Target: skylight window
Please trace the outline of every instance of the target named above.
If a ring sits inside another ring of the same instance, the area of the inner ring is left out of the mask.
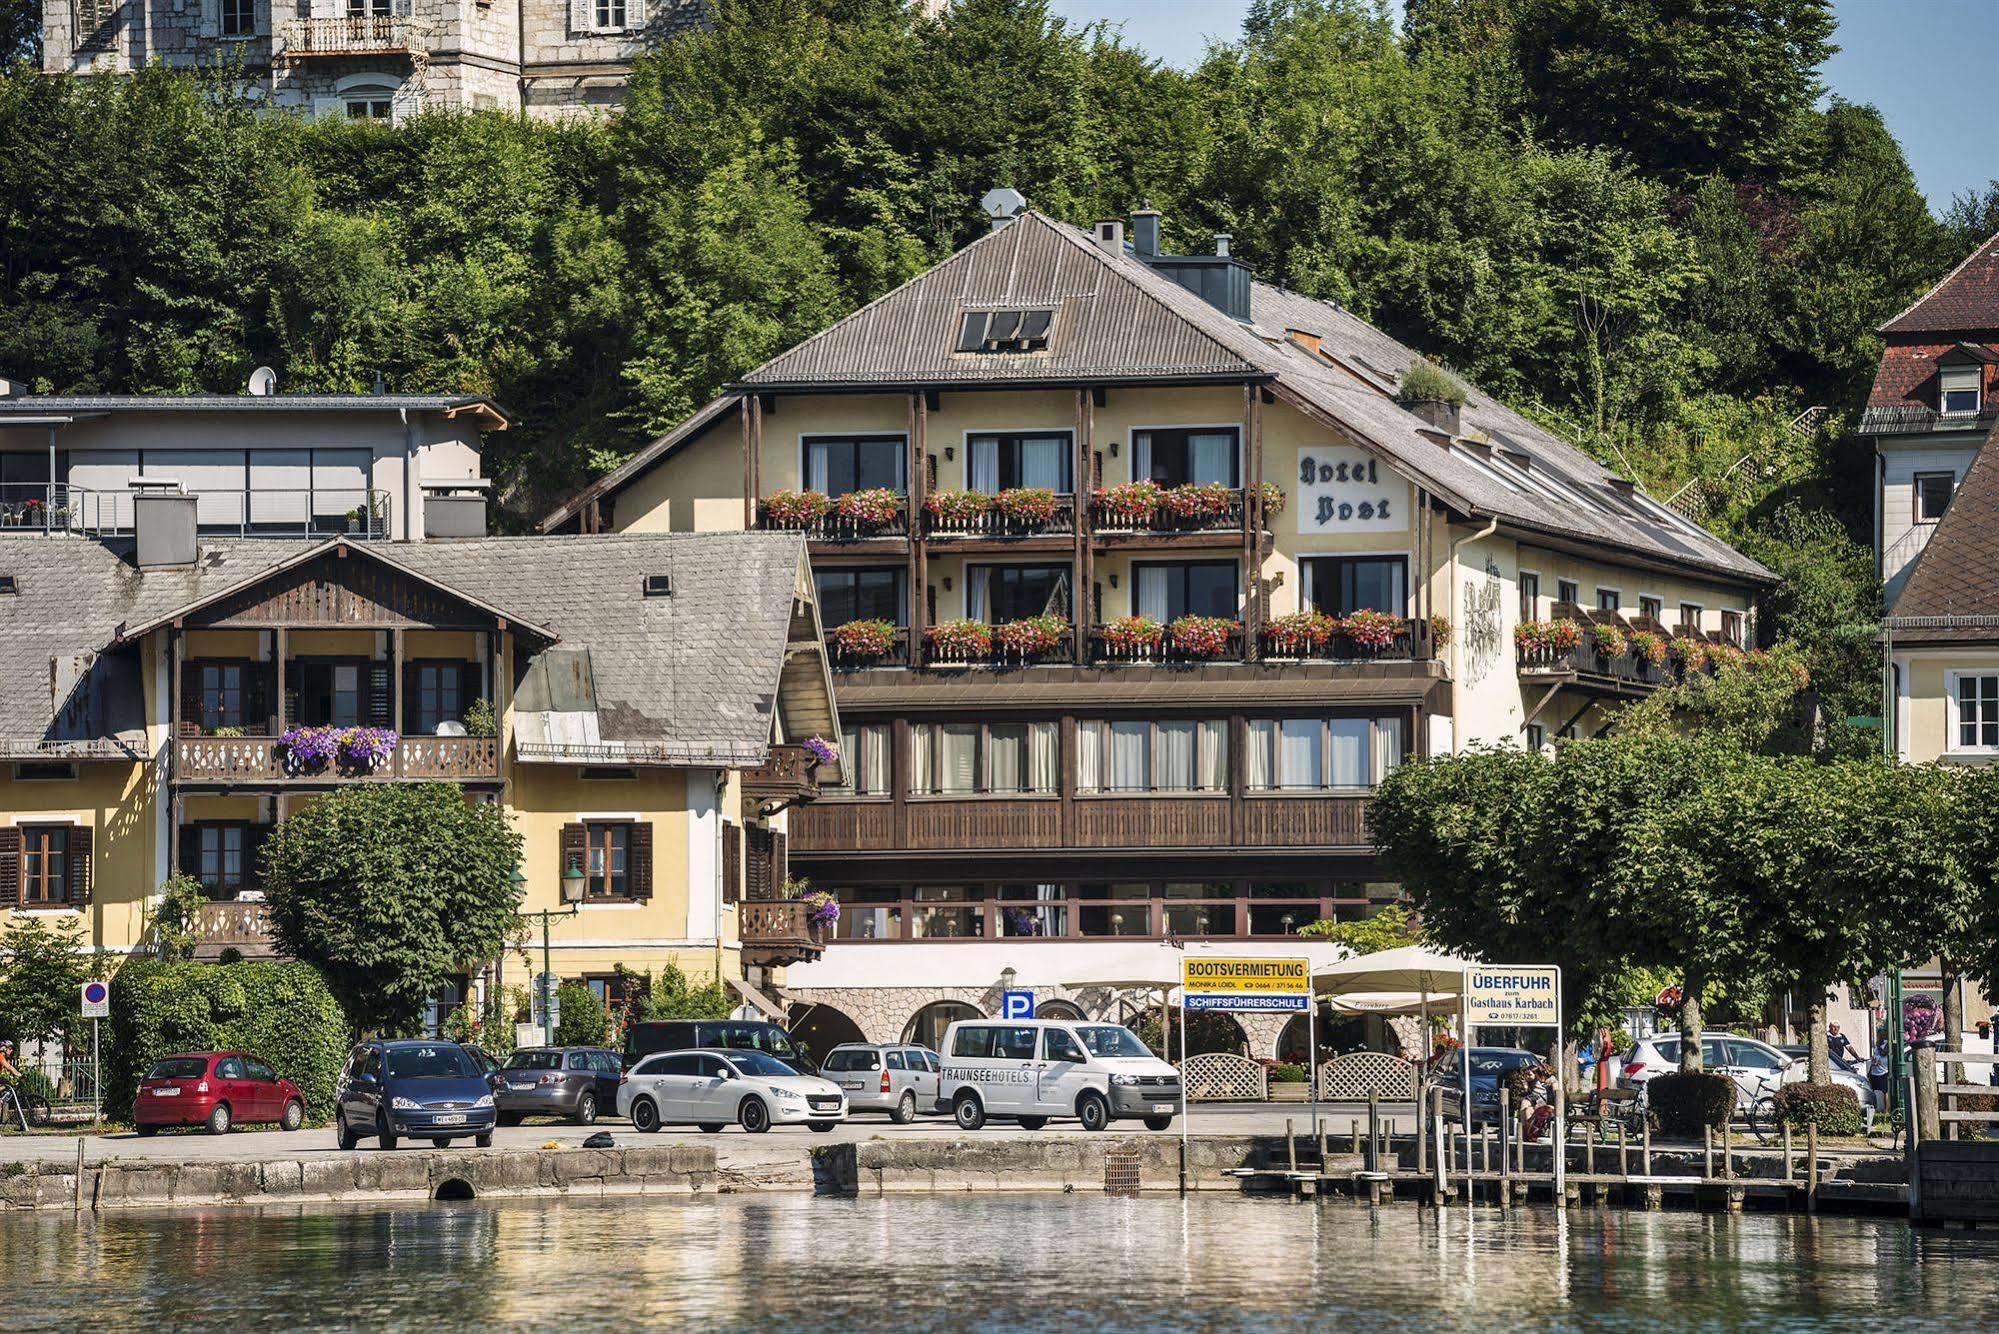
[[[1055,312],[1051,307],[964,312],[956,351],[970,353],[1019,353],[1045,350]]]

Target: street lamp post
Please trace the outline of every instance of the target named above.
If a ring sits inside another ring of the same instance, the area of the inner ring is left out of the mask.
[[[554,998],[550,929],[551,919],[574,916],[579,912],[586,886],[585,874],[581,865],[572,858],[560,877],[560,893],[565,906],[562,910],[546,909],[524,911],[521,916],[538,916],[541,923],[544,967],[538,984],[542,994],[541,1010],[545,1044],[551,1045],[555,1043]],[[514,877],[516,884],[525,884],[525,878],[516,867]]]

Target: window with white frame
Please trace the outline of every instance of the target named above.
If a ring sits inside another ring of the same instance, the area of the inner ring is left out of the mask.
[[[843,727],[841,753],[844,783],[830,790],[844,795],[877,797],[891,795],[890,750],[892,742],[892,725],[887,723],[867,723]]]
[[[1056,723],[1048,721],[1017,723],[941,723],[912,725],[911,792],[916,795],[1053,794],[1058,791],[1059,775]]]
[[[1999,673],[1954,673],[1951,696],[1954,712],[1954,750],[1999,750]]]
[[[1950,415],[1974,415],[1981,410],[1983,368],[1978,365],[1940,367],[1939,372],[1940,411]]]
[[[626,29],[628,16],[626,0],[592,0],[594,25],[600,31],[617,31]]]
[[[1248,724],[1247,785],[1253,791],[1304,791],[1369,788],[1400,765],[1404,752],[1403,720],[1398,716],[1372,718],[1309,718],[1255,719]]]
[[[1911,481],[1914,500],[1914,522],[1919,523],[1934,523],[1941,519],[1953,496],[1956,479],[1954,471],[1916,473]]]
[[[351,121],[387,122],[392,119],[392,92],[386,89],[360,89],[344,95],[342,101],[346,117]]]
[[[1226,791],[1228,786],[1228,723],[1222,719],[1178,720],[1085,720],[1078,723],[1078,791],[1084,793],[1139,792]]]

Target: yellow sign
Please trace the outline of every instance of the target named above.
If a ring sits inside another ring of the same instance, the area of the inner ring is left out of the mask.
[[[1303,1013],[1308,1009],[1311,989],[1309,960],[1304,958],[1252,958],[1189,956],[1183,959],[1183,995],[1185,1008],[1192,1010],[1223,1010]]]

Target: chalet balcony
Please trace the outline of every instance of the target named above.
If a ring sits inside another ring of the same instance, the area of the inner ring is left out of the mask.
[[[824,950],[824,927],[811,921],[809,906],[800,900],[743,901],[737,910],[743,963],[761,967],[776,967],[817,959]]]
[[[921,652],[925,666],[950,668],[971,667],[1012,668],[1052,664],[1066,664],[1074,662],[1073,626],[1061,621],[1059,631],[1039,623],[1048,618],[1037,618],[1033,621],[986,626],[977,622],[952,622],[933,629]]]
[[[1213,652],[1178,646],[1165,628],[1161,628],[1157,638],[1136,640],[1106,625],[1092,626],[1089,635],[1089,653],[1091,662],[1100,664],[1183,665],[1210,662],[1243,662],[1246,657],[1247,636],[1243,625],[1238,622],[1230,626],[1221,644]]]
[[[198,908],[194,926],[195,938],[193,956],[197,961],[214,962],[227,950],[233,950],[244,960],[269,960],[278,956],[266,902],[259,900],[237,899],[206,903]]]
[[[337,754],[320,760],[277,737],[231,737],[211,736],[182,737],[176,742],[174,777],[178,783],[215,786],[320,785],[389,780],[475,782],[497,782],[500,777],[500,742],[491,737],[397,737],[387,755],[370,761]]]
[[[389,16],[338,16],[289,19],[280,26],[274,56],[281,60],[386,53],[409,53],[420,49],[417,31],[409,18]]]
[[[1309,662],[1424,661],[1439,657],[1443,646],[1428,621],[1405,621],[1382,643],[1379,637],[1363,640],[1343,627],[1322,638],[1300,635],[1267,625],[1259,631],[1260,658],[1267,663]]]
[[[839,627],[828,627],[824,636],[832,669],[838,673],[883,668],[907,667],[911,665],[910,630],[905,626],[895,628],[887,643],[877,647],[878,641],[869,636],[842,637]]]
[[[779,744],[772,746],[767,760],[759,767],[743,772],[741,779],[742,796],[746,801],[787,803],[809,800],[819,793],[818,763],[812,752],[802,745]]]
[[[1095,490],[1087,510],[1092,533],[1108,536],[1130,536],[1192,534],[1242,534],[1246,521],[1244,489],[1196,484],[1161,489],[1144,484],[1128,484]]]
[[[1054,509],[1048,513],[1023,512],[1016,503],[1010,512],[1006,506],[989,496],[982,509],[976,501],[928,506],[923,517],[922,530],[926,537],[949,539],[960,538],[1005,540],[1044,537],[1073,536],[1075,529],[1075,496],[1071,493],[1054,493]],[[959,496],[977,496],[981,493],[953,493]]]
[[[860,492],[834,499],[811,491],[805,492],[778,492],[760,499],[757,506],[757,527],[764,531],[801,532],[814,542],[845,543],[909,538],[910,526],[907,497],[888,492]]]

